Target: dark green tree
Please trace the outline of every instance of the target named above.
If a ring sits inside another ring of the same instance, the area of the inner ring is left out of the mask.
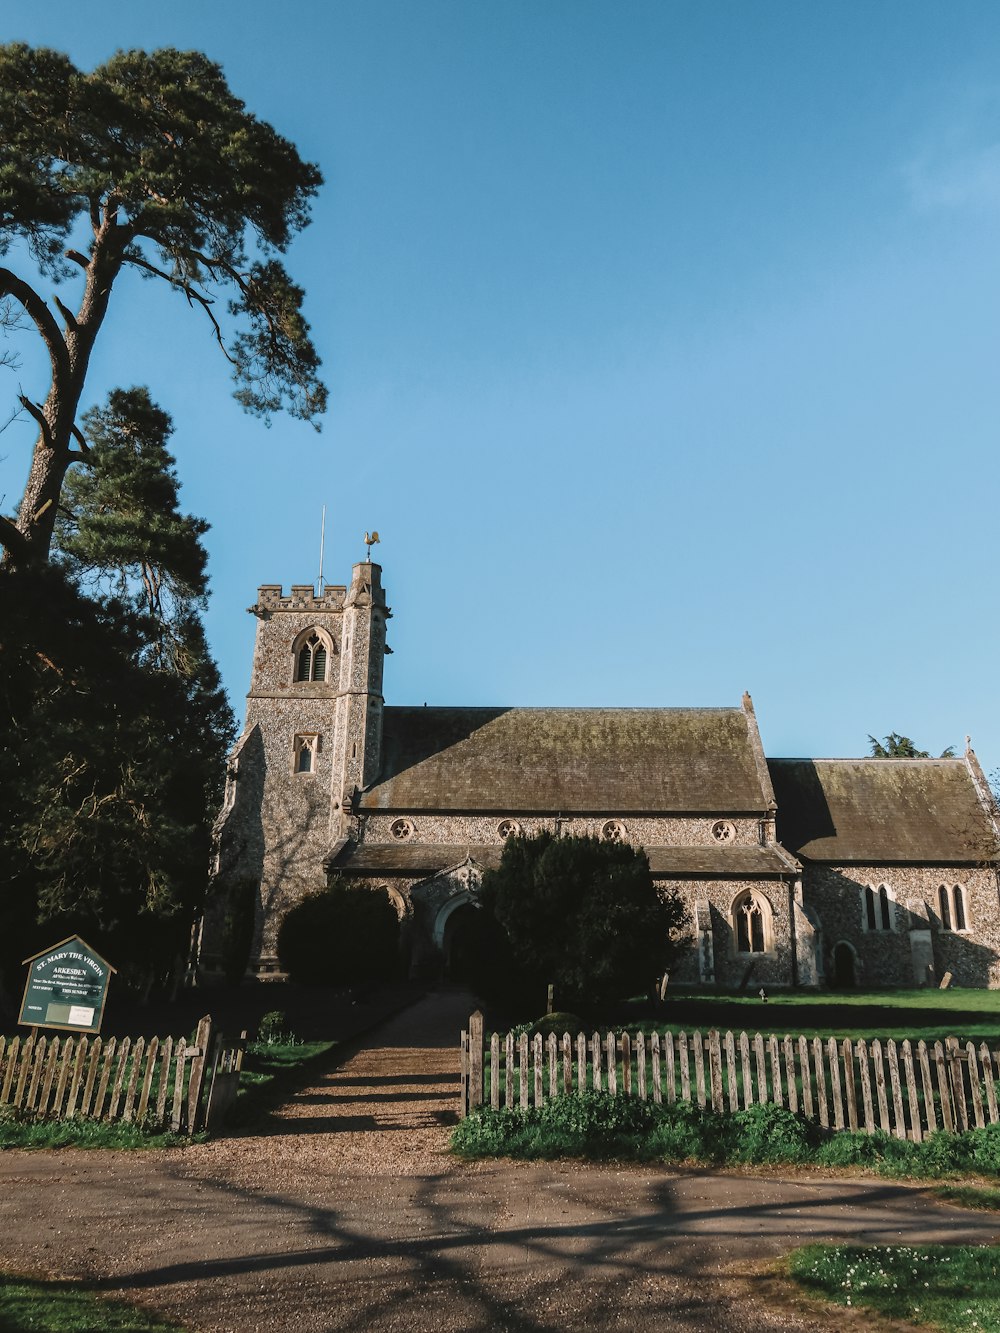
[[[19,396],[20,406],[35,420],[39,433],[16,521],[0,516],[0,537],[8,562],[27,564],[47,558],[65,471],[88,452],[77,418],[91,357],[120,276],[129,271],[170,286],[207,317],[208,328],[232,366],[237,398],[247,410],[265,417],[281,409],[314,423],[325,408],[326,392],[318,377],[319,361],[301,311],[303,292],[291,280],[279,258],[307,222],[310,203],[322,175],[268,124],[255,118],[230,90],[220,67],[196,51],[121,51],[91,72],[79,71],[64,54],[16,43],[0,47],[0,255],[18,254],[20,272],[0,265],[0,328],[9,333],[23,328],[39,338],[49,361],[46,393]],[[82,292],[65,286],[75,272]],[[49,302],[44,293],[53,281],[58,289]]]
[[[484,910],[504,929],[513,962],[537,996],[552,982],[559,1007],[592,1005],[647,991],[659,975],[669,968],[687,914],[678,896],[654,886],[646,854],[627,844],[588,837],[556,837],[544,831],[534,837],[520,836],[506,840],[499,868],[484,875],[481,898]]]
[[[917,748],[915,744],[909,737],[891,731],[882,741],[869,734],[870,752],[871,756],[877,758],[931,758],[929,752]],[[939,758],[953,758],[955,753],[954,747],[948,747]]]
[[[280,962],[294,983],[345,986],[390,978],[399,972],[399,926],[397,914],[385,890],[334,876],[327,888],[307,896],[286,914],[279,929],[278,950]]]
[[[59,559],[53,566],[0,570],[0,717],[9,718],[9,731],[0,740],[0,789],[4,805],[0,830],[0,930],[7,971],[36,946],[78,930],[135,981],[146,981],[167,970],[187,948],[190,930],[206,887],[212,815],[218,805],[233,720],[205,640],[200,615],[206,592],[204,522],[180,513],[173,458],[165,447],[171,424],[143,389],[113,392],[106,407],[88,415],[89,463],[66,487],[73,511],[61,513],[57,531]]]
[[[113,390],[104,407],[91,409],[82,420],[88,445],[87,464],[68,473],[56,522],[55,541],[58,556],[84,588],[105,600],[114,597],[129,606],[144,628],[147,641],[141,657],[151,666],[187,675],[205,660],[199,617],[205,608],[207,589],[207,553],[201,540],[210,527],[204,520],[181,513],[175,461],[166,444],[173,430],[171,418],[151,400],[148,389]]]

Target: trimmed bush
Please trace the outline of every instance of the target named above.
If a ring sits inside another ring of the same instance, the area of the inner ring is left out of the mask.
[[[398,917],[386,891],[363,884],[349,884],[336,877],[326,889],[307,896],[287,913],[279,930],[278,951],[281,964],[294,983],[340,986],[387,979],[397,974],[400,966]]]

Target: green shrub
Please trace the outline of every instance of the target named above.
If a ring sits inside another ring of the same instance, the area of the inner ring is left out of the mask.
[[[577,1014],[556,1011],[529,1022],[523,1023],[512,1029],[516,1041],[523,1032],[531,1037],[536,1033],[541,1033],[546,1039],[553,1032],[559,1039],[567,1032],[575,1039],[576,1035],[585,1029],[585,1022]]]
[[[300,1040],[288,1027],[285,1012],[275,1009],[264,1014],[260,1020],[255,1044],[263,1046],[272,1046],[276,1045],[289,1046],[301,1044]]]
[[[984,1128],[971,1131],[968,1136],[971,1162],[974,1169],[985,1174],[1000,1175],[1000,1125],[992,1124]]]
[[[342,986],[387,979],[397,974],[400,966],[398,917],[386,890],[335,878],[326,889],[306,896],[283,918],[278,937],[278,954],[282,965],[295,983]]]
[[[819,1146],[816,1156],[818,1164],[829,1166],[853,1166],[877,1168],[889,1163],[905,1161],[911,1154],[911,1146],[881,1131],[870,1134],[862,1131],[843,1131],[834,1133]]]
[[[790,1111],[771,1104],[757,1104],[735,1113],[730,1118],[730,1160],[745,1163],[799,1162],[812,1157],[819,1135],[813,1123]]]
[[[663,1112],[646,1137],[642,1155],[645,1160],[660,1160],[669,1162],[706,1161],[714,1162],[725,1160],[728,1142],[728,1119],[690,1103],[681,1101],[663,1108]]]

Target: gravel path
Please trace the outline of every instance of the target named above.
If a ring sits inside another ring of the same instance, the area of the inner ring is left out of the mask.
[[[6,1268],[79,1277],[102,1291],[149,1303],[201,1333],[354,1330],[462,1331],[620,1329],[737,1333],[878,1327],[843,1310],[831,1315],[789,1304],[782,1283],[760,1278],[761,1264],[810,1238],[882,1241],[992,1240],[999,1229],[995,1218],[937,1206],[925,1190],[806,1174],[775,1177],[567,1163],[456,1163],[445,1151],[457,1100],[457,1036],[472,1006],[468,995],[446,990],[428,997],[373,1032],[369,1043],[278,1110],[264,1134],[246,1135],[170,1153],[7,1152],[0,1155],[0,1252]]]

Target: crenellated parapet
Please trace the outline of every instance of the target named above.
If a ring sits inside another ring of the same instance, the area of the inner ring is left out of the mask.
[[[256,603],[248,608],[248,612],[264,619],[277,612],[291,612],[313,614],[343,610],[347,596],[347,587],[342,585],[328,585],[318,596],[313,585],[292,585],[289,596],[285,596],[282,585],[260,585]]]

